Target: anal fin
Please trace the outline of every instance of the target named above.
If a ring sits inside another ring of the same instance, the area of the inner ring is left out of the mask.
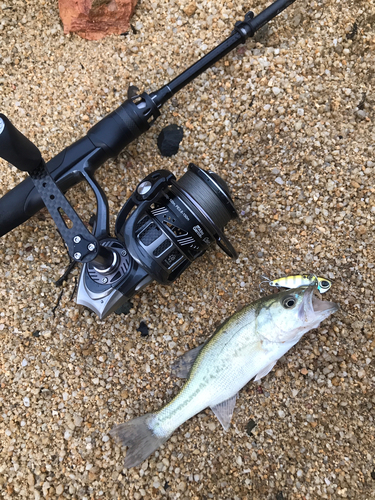
[[[254,379],[254,381],[258,381],[265,376],[271,371],[275,364],[276,364],[277,360],[272,362],[261,370],[262,371],[259,371]]]
[[[229,430],[231,420],[236,402],[237,394],[228,399],[222,402],[215,406],[212,406],[211,409],[215,415],[218,419],[225,431]]]

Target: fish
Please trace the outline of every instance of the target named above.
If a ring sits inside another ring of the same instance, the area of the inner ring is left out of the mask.
[[[140,464],[169,439],[173,432],[186,421],[209,406],[226,432],[229,428],[238,393],[251,379],[258,381],[270,372],[278,360],[310,330],[318,327],[321,322],[340,308],[337,303],[321,300],[313,294],[317,283],[309,285],[263,297],[248,305],[227,319],[206,342],[181,356],[172,367],[173,374],[188,379],[177,395],[167,404],[158,411],[141,416],[115,426],[109,433],[115,442],[128,447],[124,464],[125,468],[135,467]]]
[[[322,277],[318,277],[313,274],[302,274],[298,275],[294,275],[286,276],[273,280],[271,280],[265,276],[262,277],[266,280],[259,284],[268,283],[271,287],[286,288],[290,289],[299,287],[304,285],[308,285],[317,282],[317,287],[318,291],[322,294],[328,291],[332,287],[332,282],[326,278]]]

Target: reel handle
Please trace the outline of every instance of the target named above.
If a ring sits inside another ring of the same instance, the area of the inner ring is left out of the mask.
[[[30,173],[38,167],[42,161],[42,157],[39,149],[16,128],[4,114],[0,114],[0,157],[15,166],[19,170]]]

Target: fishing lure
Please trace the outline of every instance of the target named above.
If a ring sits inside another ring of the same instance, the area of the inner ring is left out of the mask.
[[[260,285],[263,283],[268,283],[270,287],[286,288],[290,289],[297,288],[301,286],[306,286],[311,284],[316,283],[318,291],[322,294],[326,292],[330,289],[332,285],[331,281],[326,278],[318,277],[313,274],[301,274],[297,275],[286,276],[273,280],[271,280],[265,276],[261,276],[266,280],[260,283]]]

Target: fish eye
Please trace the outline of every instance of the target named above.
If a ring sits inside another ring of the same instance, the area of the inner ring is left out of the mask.
[[[324,288],[329,288],[330,284],[327,280],[323,280],[320,282],[320,286]]]
[[[289,296],[285,298],[282,303],[283,307],[287,309],[292,308],[293,308],[296,303],[296,299],[292,296]]]

